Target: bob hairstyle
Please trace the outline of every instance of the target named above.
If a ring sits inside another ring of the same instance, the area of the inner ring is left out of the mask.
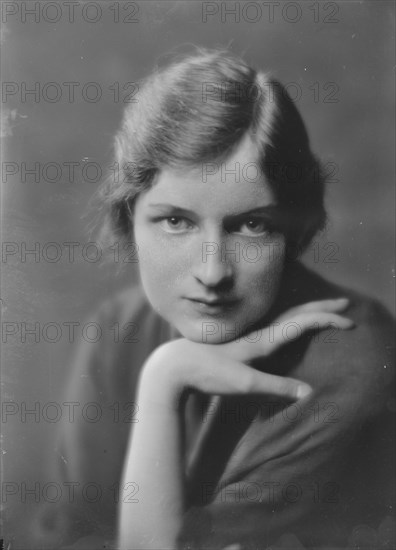
[[[136,102],[126,106],[121,126],[115,137],[114,147],[116,164],[119,168],[119,179],[108,178],[98,194],[101,205],[100,238],[105,241],[127,241],[133,236],[133,216],[134,200],[138,194],[154,185],[156,177],[164,168],[178,170],[219,166],[237,147],[245,136],[250,136],[260,152],[255,171],[264,176],[274,194],[287,222],[285,233],[288,245],[297,246],[299,251],[303,251],[317,231],[323,228],[326,220],[324,205],[324,190],[325,176],[321,164],[311,151],[307,132],[301,116],[285,88],[268,74],[251,68],[245,61],[225,50],[199,50],[193,55],[189,55],[172,63],[166,68],[158,69],[140,84]]]

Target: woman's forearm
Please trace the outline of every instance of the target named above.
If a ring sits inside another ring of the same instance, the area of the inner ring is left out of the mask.
[[[127,454],[121,488],[127,488],[129,483],[135,483],[138,488],[135,498],[138,502],[128,502],[120,494],[119,527],[119,543],[122,550],[131,549],[135,550],[168,548],[175,549],[176,539],[181,523],[184,506],[184,474],[182,424],[181,416],[178,410],[176,393],[170,382],[169,376],[165,379],[160,372],[156,373],[151,368],[148,373],[142,375],[138,393],[138,421],[135,425]]]

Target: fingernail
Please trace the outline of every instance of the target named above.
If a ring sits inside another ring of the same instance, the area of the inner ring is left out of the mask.
[[[306,397],[311,393],[312,393],[312,388],[308,385],[299,385],[297,389],[297,394],[296,394],[298,399],[302,399]]]
[[[350,304],[350,300],[348,298],[344,297],[336,299],[337,304],[341,307],[345,307],[349,305]]]

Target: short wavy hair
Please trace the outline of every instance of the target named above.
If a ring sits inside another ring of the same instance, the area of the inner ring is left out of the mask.
[[[133,235],[133,217],[134,201],[138,194],[155,184],[155,177],[165,168],[182,169],[199,167],[204,163],[223,161],[235,150],[245,136],[249,135],[259,150],[257,162],[276,198],[278,205],[284,209],[288,221],[286,238],[289,245],[297,245],[301,251],[307,246],[317,231],[323,228],[326,220],[324,201],[325,174],[321,164],[310,148],[309,139],[303,120],[284,86],[265,72],[255,70],[243,60],[226,50],[201,50],[170,63],[166,68],[157,69],[140,84],[136,102],[128,105],[125,109],[121,126],[114,140],[115,160],[120,171],[118,179],[110,176],[99,190],[98,196],[101,206],[100,237],[102,241],[129,241]]]

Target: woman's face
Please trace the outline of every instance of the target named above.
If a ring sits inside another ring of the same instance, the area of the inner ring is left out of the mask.
[[[151,188],[138,196],[135,203],[134,236],[138,249],[142,285],[153,308],[185,337],[194,341],[214,344],[229,341],[246,332],[266,314],[275,300],[283,268],[285,249],[285,238],[278,228],[278,210],[273,193],[262,175],[258,174],[257,165],[258,152],[249,138],[245,138],[235,153],[222,163],[212,163],[193,170],[179,171],[163,170]]]

